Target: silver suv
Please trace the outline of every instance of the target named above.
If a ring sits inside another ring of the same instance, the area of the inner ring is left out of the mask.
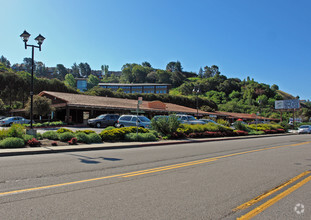
[[[134,126],[138,125],[138,127],[149,128],[151,127],[151,122],[147,117],[143,116],[130,115],[121,115],[117,122],[118,125],[116,126],[121,127],[127,127]]]
[[[180,121],[181,123],[188,124],[206,124],[205,122],[197,119],[193,116],[189,115],[176,114],[176,115]]]

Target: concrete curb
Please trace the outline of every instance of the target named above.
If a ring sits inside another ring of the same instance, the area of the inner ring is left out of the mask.
[[[257,138],[268,137],[275,137],[293,135],[297,135],[292,133],[286,133],[282,134],[256,135],[248,136],[228,137],[211,138],[193,139],[179,140],[155,142],[146,142],[148,143],[140,142],[131,142],[105,143],[101,144],[81,145],[69,146],[47,147],[29,148],[7,149],[0,149],[0,157],[12,156],[31,155],[38,154],[61,153],[66,152],[89,151],[101,150],[124,149],[158,146],[179,144],[196,143],[208,142],[219,141],[236,140]]]

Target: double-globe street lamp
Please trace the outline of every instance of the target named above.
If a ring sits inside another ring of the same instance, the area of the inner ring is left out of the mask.
[[[34,48],[39,48],[39,51],[41,51],[41,46],[43,42],[45,39],[40,33],[35,39],[37,42],[39,46],[26,44],[30,36],[30,34],[25,30],[20,36],[23,40],[25,44],[25,49],[27,49],[27,47],[32,47],[32,61],[31,78],[31,87],[30,94],[31,100],[30,117],[30,126],[31,132],[33,129],[33,95],[34,85],[33,81],[34,63]]]

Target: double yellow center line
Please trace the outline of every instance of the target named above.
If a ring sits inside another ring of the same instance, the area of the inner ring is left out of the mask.
[[[299,188],[311,180],[311,174],[310,176],[311,171],[306,171],[288,181],[281,185],[271,190],[264,194],[253,199],[248,202],[243,204],[232,211],[236,211],[244,209],[264,199],[274,193],[289,185],[294,182],[307,175],[309,175],[309,176],[302,180],[296,184],[277,195],[272,198],[259,206],[255,208],[246,214],[236,219],[241,220],[246,220],[250,219],[254,217],[260,213],[280,200],[291,193]]]
[[[76,181],[57,184],[38,187],[23,189],[11,191],[3,192],[0,193],[0,196],[10,195],[13,194],[27,192],[52,188],[56,187],[67,186],[75,184],[84,183],[101,180],[112,178],[125,178],[137,176],[142,175],[170,170],[179,168],[186,167],[212,162],[221,159],[234,156],[246,154],[250,153],[279,148],[293,146],[297,146],[311,143],[311,141],[307,141],[309,142],[304,142],[296,144],[278,146],[259,149],[241,152],[216,157],[193,161],[166,166],[159,167],[155,168],[131,172],[119,174],[107,176],[95,178]]]

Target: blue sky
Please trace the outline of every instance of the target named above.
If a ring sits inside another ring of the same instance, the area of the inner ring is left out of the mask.
[[[75,62],[88,62],[92,69],[99,69],[102,64],[109,64],[109,70],[120,70],[124,63],[141,63],[148,60],[153,67],[164,69],[167,63],[171,61],[180,61],[185,71],[198,72],[200,67],[215,65],[219,66],[221,73],[229,77],[237,77],[243,79],[249,76],[260,82],[279,85],[280,89],[295,96],[299,95],[301,99],[310,99],[311,90],[309,73],[311,69],[311,15],[310,10],[311,2],[307,0],[292,1],[284,0],[215,0],[211,1],[207,0],[99,0],[82,1],[78,0],[14,0],[6,1],[2,0],[0,18],[2,22],[0,38],[0,54],[8,58],[12,64],[21,63],[24,57],[31,57],[31,49],[25,50],[22,41],[19,36],[25,29],[32,35],[28,43],[35,43],[33,39],[40,33],[47,39],[42,46],[42,52],[35,51],[35,60],[44,62],[48,66],[55,66],[60,63],[69,68]]]

